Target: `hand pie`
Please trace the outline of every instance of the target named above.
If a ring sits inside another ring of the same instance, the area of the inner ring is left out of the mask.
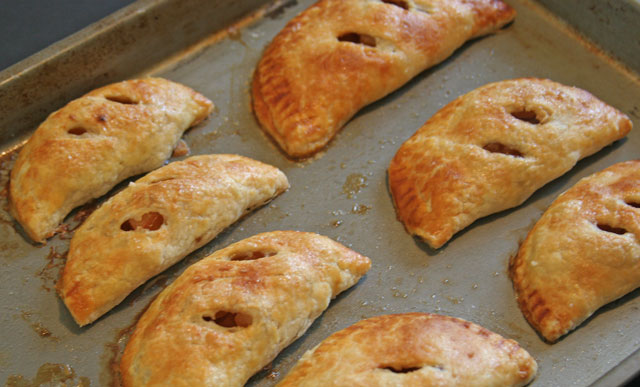
[[[514,341],[506,339],[477,325],[464,320],[441,315],[421,313],[376,316],[359,322],[330,336],[313,349],[305,353],[297,364],[278,386],[349,386],[470,386],[524,386],[534,378],[537,370],[537,362]]]
[[[286,176],[276,168],[245,157],[233,155],[203,155],[172,163],[145,176],[111,198],[89,216],[72,238],[67,259],[58,289],[61,296],[77,323],[81,326],[92,322],[119,303],[131,292],[153,276],[161,272],[211,240],[224,229],[255,208],[271,200],[289,187]]]
[[[632,124],[628,117],[585,91],[546,80],[529,78],[504,81],[486,85],[457,98],[439,111],[402,145],[391,162],[388,172],[390,189],[398,215],[408,232],[423,239],[433,248],[439,248],[455,234],[479,218],[519,205],[539,188],[571,169],[577,161],[596,152],[605,146],[623,137],[630,131]]]
[[[123,355],[121,366],[124,386],[241,386],[254,374],[275,358],[279,352],[303,334],[311,324],[327,307],[331,299],[355,284],[370,268],[370,260],[330,239],[316,234],[290,231],[277,231],[257,235],[220,250],[190,267],[172,284],[159,295],[140,319]]]
[[[160,167],[169,156],[185,130],[206,118],[213,109],[211,101],[185,86],[159,78],[150,78],[116,83],[97,89],[74,101],[49,116],[37,129],[22,149],[11,173],[10,190],[10,210],[29,236],[35,241],[44,243],[45,239],[53,235],[57,227],[72,209],[104,194],[125,178]]]
[[[261,125],[288,155],[296,158],[309,156],[323,148],[358,110],[396,90],[420,72],[444,60],[467,40],[493,32],[515,18],[515,11],[500,0],[372,0],[321,0],[289,22],[266,49],[254,73],[252,89],[254,111]]]
[[[528,321],[546,340],[553,342],[579,325],[602,306],[623,296],[640,286],[640,161],[630,161],[617,164],[581,180],[555,200],[530,232],[510,266],[510,272],[520,307]]]

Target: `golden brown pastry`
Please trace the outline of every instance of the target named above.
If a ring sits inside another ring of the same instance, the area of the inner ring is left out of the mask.
[[[48,117],[38,128],[22,149],[11,173],[10,192],[10,211],[34,241],[41,242],[53,235],[57,227],[72,209],[104,194],[125,178],[160,167],[169,156],[185,130],[206,118],[212,110],[213,104],[208,99],[185,86],[159,78],[147,78],[116,83],[95,90],[71,102]]]
[[[310,325],[327,307],[332,298],[355,284],[370,268],[371,260],[319,234],[288,231],[277,231],[257,235],[224,248],[188,268],[178,279],[160,294],[141,318],[125,350],[121,363],[124,386],[241,386],[255,373],[272,361],[279,352],[303,334]]]
[[[233,155],[203,155],[172,163],[145,176],[111,198],[89,216],[72,238],[67,259],[58,289],[61,296],[77,323],[81,326],[92,322],[119,303],[131,292],[151,277],[161,272],[211,240],[224,229],[255,208],[271,200],[289,187],[286,176],[277,168],[245,157]]]
[[[391,162],[388,172],[390,189],[398,215],[408,232],[423,239],[433,248],[439,248],[456,233],[480,218],[521,204],[537,189],[571,169],[577,161],[596,152],[605,146],[623,137],[630,131],[632,124],[628,117],[585,91],[542,79],[526,78],[498,82],[486,85],[457,98],[439,111],[402,145]]]
[[[346,387],[367,386],[462,386],[466,387],[495,386],[524,386],[534,378],[537,370],[537,362],[513,340],[509,340],[480,326],[458,318],[426,313],[403,314],[378,316],[361,321],[330,336],[313,349],[305,353],[293,369],[277,386],[281,387],[342,386]]]
[[[510,272],[520,307],[528,321],[546,340],[553,342],[579,325],[602,306],[625,295],[640,286],[640,161],[635,160],[617,164],[581,180],[555,200],[530,232],[510,266]]]
[[[384,0],[380,1],[360,0],[321,0],[289,22],[266,49],[254,73],[252,89],[254,111],[261,125],[288,155],[296,158],[309,156],[323,148],[358,110],[394,91],[422,71],[444,60],[467,40],[493,32],[515,18],[515,11],[500,0]]]

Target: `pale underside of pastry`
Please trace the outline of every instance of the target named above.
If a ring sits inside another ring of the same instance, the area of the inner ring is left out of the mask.
[[[585,91],[542,79],[524,78],[498,82],[486,85],[457,98],[439,111],[400,147],[390,164],[388,172],[389,185],[399,219],[409,233],[420,237],[433,248],[439,248],[455,234],[479,218],[519,205],[539,188],[568,171],[581,159],[596,152],[605,146],[623,137],[631,130],[632,124],[627,116]]]
[[[123,355],[121,370],[124,386],[241,386],[255,373],[272,361],[280,351],[302,335],[311,324],[327,307],[332,298],[355,284],[367,271],[371,264],[369,259],[319,234],[288,231],[276,231],[257,235],[236,243],[213,254],[188,268],[179,278],[159,295],[140,319]]]
[[[266,131],[289,156],[296,158],[309,156],[323,148],[358,110],[394,91],[422,71],[444,60],[467,40],[493,32],[515,18],[515,10],[499,0],[321,0],[290,21],[266,49],[255,71],[252,85],[253,107],[259,122]]]
[[[148,174],[112,197],[88,217],[72,238],[68,256],[58,288],[60,295],[76,321],[81,326],[92,322],[118,304],[131,292],[143,283],[210,241],[220,232],[253,209],[264,204],[286,190],[289,186],[286,176],[277,168],[245,157],[233,155],[202,155],[172,163]]]
[[[22,149],[11,172],[10,191],[10,211],[34,241],[44,243],[45,239],[53,235],[58,226],[72,209],[104,194],[125,178],[160,167],[170,155],[185,130],[205,119],[213,109],[213,104],[207,98],[183,85],[159,78],[149,78],[115,83],[95,90],[71,102],[48,117],[37,129]]]
[[[510,272],[520,307],[528,321],[546,340],[553,342],[578,326],[602,306],[623,296],[640,286],[640,161],[629,161],[614,165],[604,170],[581,180],[555,200],[530,232],[510,265]]]
[[[313,349],[306,352],[286,377],[279,383],[278,387],[293,386],[342,386],[346,387],[367,386],[459,386],[469,387],[492,386],[522,386],[527,384],[536,376],[537,362],[514,341],[507,339],[480,326],[461,319],[441,315],[421,313],[408,314],[384,315],[363,320],[330,336]]]

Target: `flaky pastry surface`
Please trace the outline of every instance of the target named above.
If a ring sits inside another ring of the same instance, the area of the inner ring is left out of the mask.
[[[261,234],[245,239],[215,253],[190,267],[173,283],[160,294],[141,318],[125,350],[121,364],[124,386],[166,385],[171,386],[242,386],[252,375],[270,362],[284,348],[304,333],[335,296],[355,284],[370,267],[371,260],[319,234],[288,231],[276,231]],[[231,321],[219,321],[219,314],[236,315]]]
[[[397,89],[423,70],[444,60],[467,40],[493,32],[515,18],[515,10],[499,0],[430,0],[381,1],[375,0],[321,0],[290,21],[266,49],[255,71],[252,85],[253,107],[259,122],[265,130],[290,157],[307,157],[323,148],[358,110]]]
[[[346,387],[367,386],[463,386],[467,387],[494,386],[524,386],[536,376],[537,362],[514,341],[507,339],[480,326],[461,319],[441,315],[421,313],[409,313],[394,315],[383,315],[363,320],[330,336],[313,349],[305,353],[293,369],[277,386],[281,387],[342,386]]]
[[[51,115],[40,125],[20,152],[11,174],[9,195],[11,212],[34,241],[43,242],[49,237],[72,209],[104,194],[125,178],[160,167],[169,156],[185,130],[206,118],[213,109],[211,101],[186,86],[160,78],[148,78],[115,83],[95,90],[71,102]]]
[[[530,232],[509,267],[520,308],[529,322],[546,340],[553,342],[578,326],[602,306],[623,296],[640,286],[640,161],[635,160],[616,164],[602,171],[582,179],[553,202]]]
[[[632,124],[627,116],[585,91],[544,79],[524,78],[497,82],[483,86],[454,100],[439,111],[399,148],[388,169],[389,185],[399,220],[403,222],[408,232],[421,238],[434,248],[439,248],[455,234],[479,218],[519,205],[539,188],[571,169],[577,161],[596,152],[605,146],[623,137],[631,130]]]
[[[245,157],[233,155],[202,155],[172,163],[148,174],[112,197],[88,217],[72,238],[68,256],[58,288],[61,297],[79,325],[91,323],[119,303],[132,291],[153,276],[161,272],[193,251],[212,240],[217,234],[253,209],[271,200],[289,187],[286,176],[277,168]]]

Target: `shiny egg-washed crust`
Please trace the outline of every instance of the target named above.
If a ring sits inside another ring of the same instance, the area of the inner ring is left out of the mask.
[[[312,350],[306,352],[287,376],[279,383],[277,387],[300,387],[331,386],[335,387],[418,386],[459,386],[470,387],[493,386],[524,386],[534,378],[537,370],[537,362],[514,341],[507,339],[480,326],[461,319],[441,315],[421,313],[386,315],[366,319],[331,335]]]
[[[498,82],[486,85],[457,98],[439,111],[400,147],[390,164],[388,172],[390,189],[399,219],[410,234],[419,236],[433,248],[439,248],[455,234],[479,218],[519,205],[539,188],[568,171],[581,159],[596,152],[605,146],[623,137],[631,130],[632,124],[627,116],[585,91],[544,79],[524,78]]]
[[[149,78],[115,83],[95,90],[71,102],[48,117],[37,129],[22,149],[11,172],[10,191],[10,211],[34,241],[44,243],[72,209],[104,194],[125,178],[160,167],[169,156],[185,130],[206,118],[213,109],[213,104],[206,97],[183,85],[159,78]]]
[[[161,272],[211,240],[224,229],[255,208],[264,204],[286,190],[289,186],[286,176],[277,168],[245,157],[233,155],[202,155],[172,163],[149,174],[133,183],[110,199],[88,217],[72,238],[68,256],[58,288],[59,294],[79,325],[91,323],[123,300],[127,295],[151,277]],[[127,221],[144,222],[145,214],[160,214],[160,221],[147,227],[126,227]]]
[[[640,286],[640,161],[629,161],[614,165],[604,170],[581,180],[555,200],[530,232],[510,265],[510,274],[521,310],[532,326],[549,342],[553,342],[578,326],[602,306],[623,296]]]
[[[406,4],[407,9],[392,3],[375,0],[321,0],[290,21],[266,49],[255,71],[252,84],[253,106],[258,120],[266,131],[289,156],[296,158],[309,156],[323,148],[358,110],[394,91],[422,71],[444,60],[467,40],[493,32],[515,18],[515,10],[499,0],[408,0],[396,3]],[[375,47],[337,39],[351,33],[366,35],[364,40],[375,40]]]
[[[369,259],[319,234],[288,231],[277,231],[257,235],[236,243],[213,254],[188,268],[178,279],[160,294],[141,318],[124,352],[121,365],[124,386],[241,386],[253,375],[274,359],[279,352],[303,334],[311,324],[327,307],[331,299],[355,284],[372,265]],[[221,311],[243,315],[244,325],[223,327],[213,320]]]

